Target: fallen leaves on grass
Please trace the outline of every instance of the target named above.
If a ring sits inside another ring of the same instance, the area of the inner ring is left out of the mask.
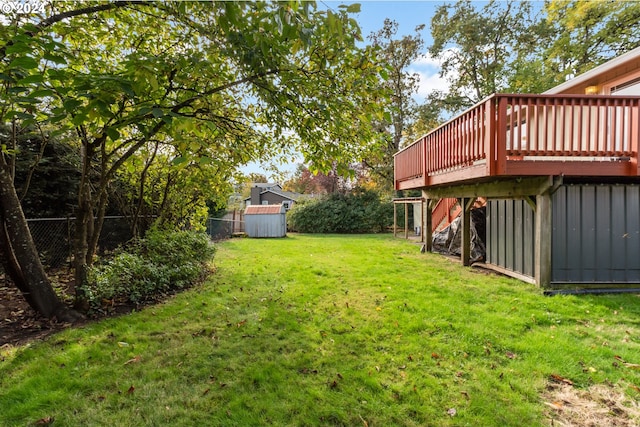
[[[131,359],[125,362],[124,365],[128,365],[133,363],[137,363],[141,361],[141,356],[138,355]]]
[[[619,361],[626,367],[632,369],[640,369],[640,364],[625,362],[621,357],[616,355],[614,358]]]
[[[557,383],[565,384],[571,386],[573,385],[573,382],[570,380],[559,375],[555,374],[551,374],[550,377],[551,380]]]

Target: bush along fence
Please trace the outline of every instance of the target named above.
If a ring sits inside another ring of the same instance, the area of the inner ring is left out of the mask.
[[[112,258],[100,262],[89,269],[87,282],[83,289],[91,310],[95,312],[103,312],[111,307],[115,301],[137,304],[158,300],[168,293],[189,287],[203,278],[210,270],[208,264],[215,252],[215,247],[206,233],[194,231],[165,231],[153,229],[125,249],[117,251]]]

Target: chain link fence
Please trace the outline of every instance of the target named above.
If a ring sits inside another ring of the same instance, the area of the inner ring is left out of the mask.
[[[75,217],[67,218],[53,218],[31,219],[27,220],[33,239],[43,264],[47,270],[53,270],[65,267],[71,267],[73,252],[73,241],[75,233]],[[105,217],[98,244],[98,254],[102,255],[125,244],[133,238],[130,225],[125,216],[109,216]],[[206,231],[212,240],[221,240],[229,238],[236,234],[244,232],[244,224],[242,212],[238,211],[230,211],[221,218],[208,218],[206,226]],[[4,272],[0,264],[0,276]]]
[[[243,211],[228,211],[222,218],[208,218],[206,225],[206,232],[211,238],[211,239],[216,241],[230,238],[235,234],[244,233],[244,218]]]
[[[75,233],[75,218],[51,218],[31,219],[27,220],[34,243],[40,255],[41,261],[46,269],[55,269],[71,265],[73,249],[73,241]],[[116,248],[132,239],[131,229],[126,217],[116,216],[107,216],[104,220],[101,234],[98,243],[98,254],[103,254]],[[0,265],[0,274],[3,269]]]

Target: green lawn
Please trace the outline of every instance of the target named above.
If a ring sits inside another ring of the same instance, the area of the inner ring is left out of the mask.
[[[23,426],[54,419],[53,426],[183,426],[335,425],[358,426],[547,426],[549,407],[541,396],[553,374],[573,382],[576,389],[585,389],[594,384],[612,386],[637,401],[640,395],[640,336],[640,299],[635,295],[545,297],[533,285],[467,268],[436,254],[421,254],[415,244],[388,236],[331,236],[291,235],[284,239],[236,239],[220,244],[215,263],[217,271],[209,281],[166,302],[134,314],[72,329],[25,347],[0,349],[0,426]]]

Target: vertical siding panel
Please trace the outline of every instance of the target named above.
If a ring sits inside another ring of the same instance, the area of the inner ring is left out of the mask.
[[[506,217],[505,213],[506,209],[506,201],[501,199],[498,203],[498,240],[499,238],[498,247],[498,255],[497,257],[498,265],[505,266],[505,249],[506,245],[505,243],[506,235],[505,231]]]
[[[611,223],[612,261],[612,280],[618,282],[625,280],[625,264],[626,240],[624,236],[626,232],[626,222],[625,218],[626,214],[624,197],[625,193],[625,186],[615,185],[611,187],[611,207],[612,219]]]
[[[582,224],[580,232],[582,239],[582,244],[580,248],[582,254],[581,258],[582,264],[582,276],[581,280],[584,282],[591,282],[595,281],[597,260],[596,249],[597,245],[596,234],[596,214],[595,191],[595,186],[591,185],[586,185],[582,187],[582,197],[580,210],[582,219]]]
[[[528,203],[523,200],[513,200],[492,200],[488,202],[487,209],[487,263],[492,264],[533,278],[534,272],[534,257],[535,253],[534,242],[535,225],[534,220],[535,215]]]
[[[627,269],[627,280],[631,282],[640,282],[640,186],[636,185],[629,185],[627,188],[627,239],[626,237],[627,245],[626,261]]]
[[[552,283],[612,285],[630,283],[640,283],[640,185],[634,184],[597,184],[562,185],[553,195]],[[487,208],[487,262],[531,277],[534,273],[534,259],[535,213],[525,200],[491,200]]]
[[[611,261],[611,216],[610,187],[606,185],[600,185],[596,187],[596,238],[598,243],[597,248],[597,259],[596,282],[607,282],[611,280],[610,269]]]
[[[492,200],[488,202],[487,209],[487,216],[488,220],[486,225],[488,234],[487,239],[487,261],[491,264],[497,264],[497,233],[498,229],[497,224],[497,208],[496,201]]]
[[[580,273],[582,268],[581,257],[581,248],[582,244],[581,233],[581,215],[580,208],[581,186],[577,185],[572,185],[567,188],[567,217],[566,221],[567,229],[567,244],[571,243],[571,250],[567,250],[567,277],[570,282],[580,282]]]
[[[529,204],[525,202],[523,206],[525,233],[523,233],[524,260],[525,262],[523,273],[533,278],[535,273],[535,213]]]
[[[524,264],[523,260],[524,254],[523,238],[524,234],[523,219],[523,205],[527,202],[521,201],[515,204],[514,213],[514,226],[513,230],[514,242],[514,270],[522,272],[524,271]]]
[[[515,271],[514,252],[514,241],[515,237],[514,228],[514,210],[515,204],[521,203],[520,201],[510,200],[505,202],[506,207],[505,212],[505,260],[504,260],[506,268]]]
[[[552,281],[559,282],[567,281],[567,239],[566,208],[567,190],[566,186],[562,186],[556,192],[553,197],[552,228]]]

